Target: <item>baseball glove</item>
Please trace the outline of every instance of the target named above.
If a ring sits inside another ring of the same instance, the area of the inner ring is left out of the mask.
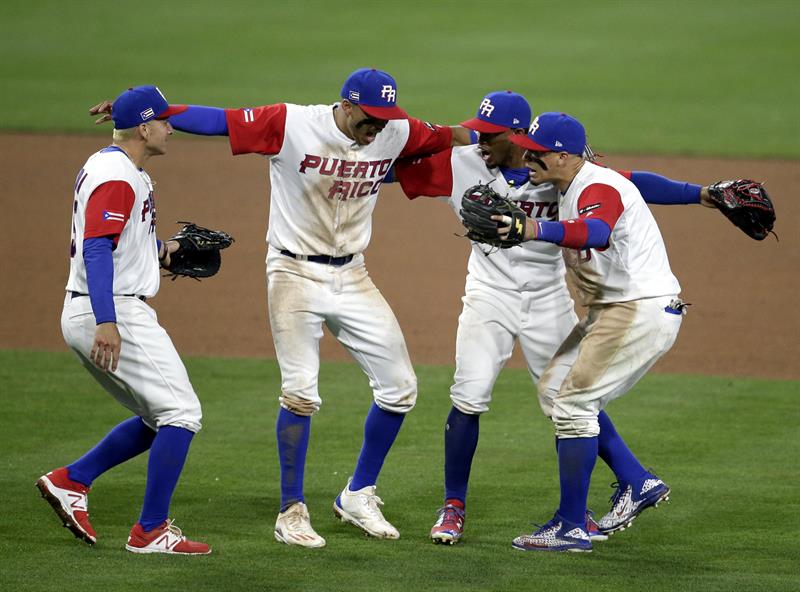
[[[211,277],[219,271],[221,263],[220,250],[227,248],[234,242],[233,238],[225,232],[207,229],[190,222],[179,221],[178,224],[184,224],[180,231],[167,240],[176,241],[180,245],[177,251],[170,255],[169,265],[161,265],[169,272],[164,277],[170,277],[173,281],[180,276],[190,277],[196,279]]]
[[[466,237],[473,241],[500,248],[509,248],[520,244],[524,238],[525,222],[526,216],[523,210],[506,198],[497,193],[487,185],[479,184],[468,188],[462,197],[460,213],[463,224],[468,231]],[[498,233],[498,229],[510,225],[511,229],[508,234],[502,237]],[[493,220],[491,216],[503,216],[507,219],[501,221]]]
[[[752,238],[756,240],[762,240],[772,231],[776,218],[775,209],[762,183],[747,179],[733,180],[721,181],[709,186],[708,190],[710,201],[736,226]]]

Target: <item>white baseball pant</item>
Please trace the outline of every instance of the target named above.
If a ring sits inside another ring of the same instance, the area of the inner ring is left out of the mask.
[[[368,376],[376,405],[389,412],[406,413],[416,404],[417,382],[401,330],[393,312],[368,275],[362,254],[356,255],[350,263],[337,266],[293,259],[270,247],[267,262],[269,317],[282,379],[280,402],[283,407],[299,415],[311,415],[318,410],[322,402],[318,391],[319,357],[319,341],[323,334],[323,322]]]
[[[105,372],[92,363],[89,357],[93,345],[96,325],[89,296],[74,297],[67,293],[61,319],[62,331],[66,342],[100,385],[120,403],[142,419],[152,430],[167,425],[185,428],[193,432],[200,431],[202,414],[200,403],[189,380],[185,367],[166,331],[158,324],[156,312],[144,302],[135,297],[114,296],[118,328],[121,338],[121,349],[117,370]]]
[[[592,437],[599,434],[598,415],[610,401],[626,393],[675,342],[683,316],[665,310],[676,296],[666,296],[590,307],[587,317],[582,319],[560,347],[545,371],[539,383],[539,399],[542,410],[555,424],[556,435],[561,438]]]

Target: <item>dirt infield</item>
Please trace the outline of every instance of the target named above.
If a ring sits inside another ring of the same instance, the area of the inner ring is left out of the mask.
[[[797,361],[800,339],[800,309],[797,305],[800,242],[794,225],[800,220],[800,205],[793,190],[800,185],[800,162],[723,160],[629,156],[612,156],[603,161],[618,168],[654,171],[677,178],[707,183],[725,177],[748,176],[765,181],[777,205],[779,241],[754,242],[728,224],[717,212],[699,207],[654,207],[684,299],[692,304],[677,344],[656,369],[665,372],[800,379],[800,365]],[[225,140],[173,138],[169,156],[153,159],[147,168],[155,182],[160,236],[167,236],[177,227],[171,222],[186,219],[227,230],[236,237],[236,244],[223,254],[223,271],[212,280],[165,282],[153,304],[180,352],[187,355],[275,357],[267,322],[264,263],[268,180],[266,160],[256,156],[232,158]],[[66,350],[58,324],[67,276],[73,179],[88,155],[106,143],[102,137],[0,135],[0,156],[3,170],[4,280],[1,292],[0,348]],[[398,316],[415,364],[452,364],[457,323],[469,249],[468,242],[453,235],[462,229],[449,207],[434,200],[407,201],[396,187],[385,187],[376,209],[372,242],[366,254],[370,273]],[[327,333],[320,348],[324,360],[350,360],[346,352]],[[516,352],[509,365],[523,368],[521,356]]]

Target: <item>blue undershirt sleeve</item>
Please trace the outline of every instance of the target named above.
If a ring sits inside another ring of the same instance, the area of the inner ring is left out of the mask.
[[[113,296],[113,280],[114,274],[112,253],[114,246],[113,240],[108,237],[85,238],[83,245],[83,257],[86,270],[89,295],[93,311],[97,324],[108,322],[116,322],[116,317]]]
[[[580,219],[580,222],[584,224],[587,232],[585,242],[581,245],[569,245],[569,248],[583,249],[588,248],[602,248],[607,247],[611,232],[609,225],[604,221],[600,219],[590,219]],[[565,239],[566,233],[566,227],[564,222],[552,221],[542,221],[536,220],[535,222],[538,226],[538,231],[537,240],[549,242],[561,245]]]
[[[700,204],[701,186],[693,184],[671,180],[663,176],[648,172],[633,171],[630,179],[637,187],[647,203],[664,205],[693,204]]]
[[[397,181],[395,174],[395,168],[394,164],[393,164],[384,178],[382,182],[383,184],[394,183]]]
[[[227,123],[224,109],[213,107],[191,105],[183,112],[169,117],[170,124],[177,130],[189,133],[201,135],[228,135]]]
[[[564,240],[565,230],[564,226],[561,222],[551,221],[543,221],[535,220],[534,222],[538,225],[537,240],[544,241],[556,244],[560,244]]]
[[[470,144],[477,144],[478,142],[479,136],[477,131],[469,129],[469,133],[470,139]]]
[[[604,221],[600,219],[583,219],[588,229],[588,234],[584,248],[603,248],[607,246],[610,238],[611,230],[608,224]]]

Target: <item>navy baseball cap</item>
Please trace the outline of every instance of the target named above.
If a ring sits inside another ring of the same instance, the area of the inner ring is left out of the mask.
[[[506,91],[498,91],[487,94],[483,99],[479,106],[475,117],[459,124],[466,128],[485,133],[497,133],[506,131],[510,129],[528,128],[531,121],[531,108],[527,100],[521,95],[508,90]]]
[[[360,107],[368,115],[372,117],[385,120],[400,119],[407,119],[408,115],[405,111],[396,105],[396,82],[388,73],[372,68],[361,68],[349,75],[342,88],[341,97]]]
[[[516,135],[510,138],[512,142],[530,150],[542,152],[565,152],[578,155],[583,154],[586,144],[586,134],[583,125],[576,119],[564,113],[554,112],[545,112],[536,117],[531,124],[527,135]]]
[[[115,129],[125,129],[134,127],[153,119],[165,119],[170,116],[185,111],[188,107],[184,105],[169,105],[161,91],[156,86],[149,85],[130,88],[119,95],[112,104],[112,117]]]

